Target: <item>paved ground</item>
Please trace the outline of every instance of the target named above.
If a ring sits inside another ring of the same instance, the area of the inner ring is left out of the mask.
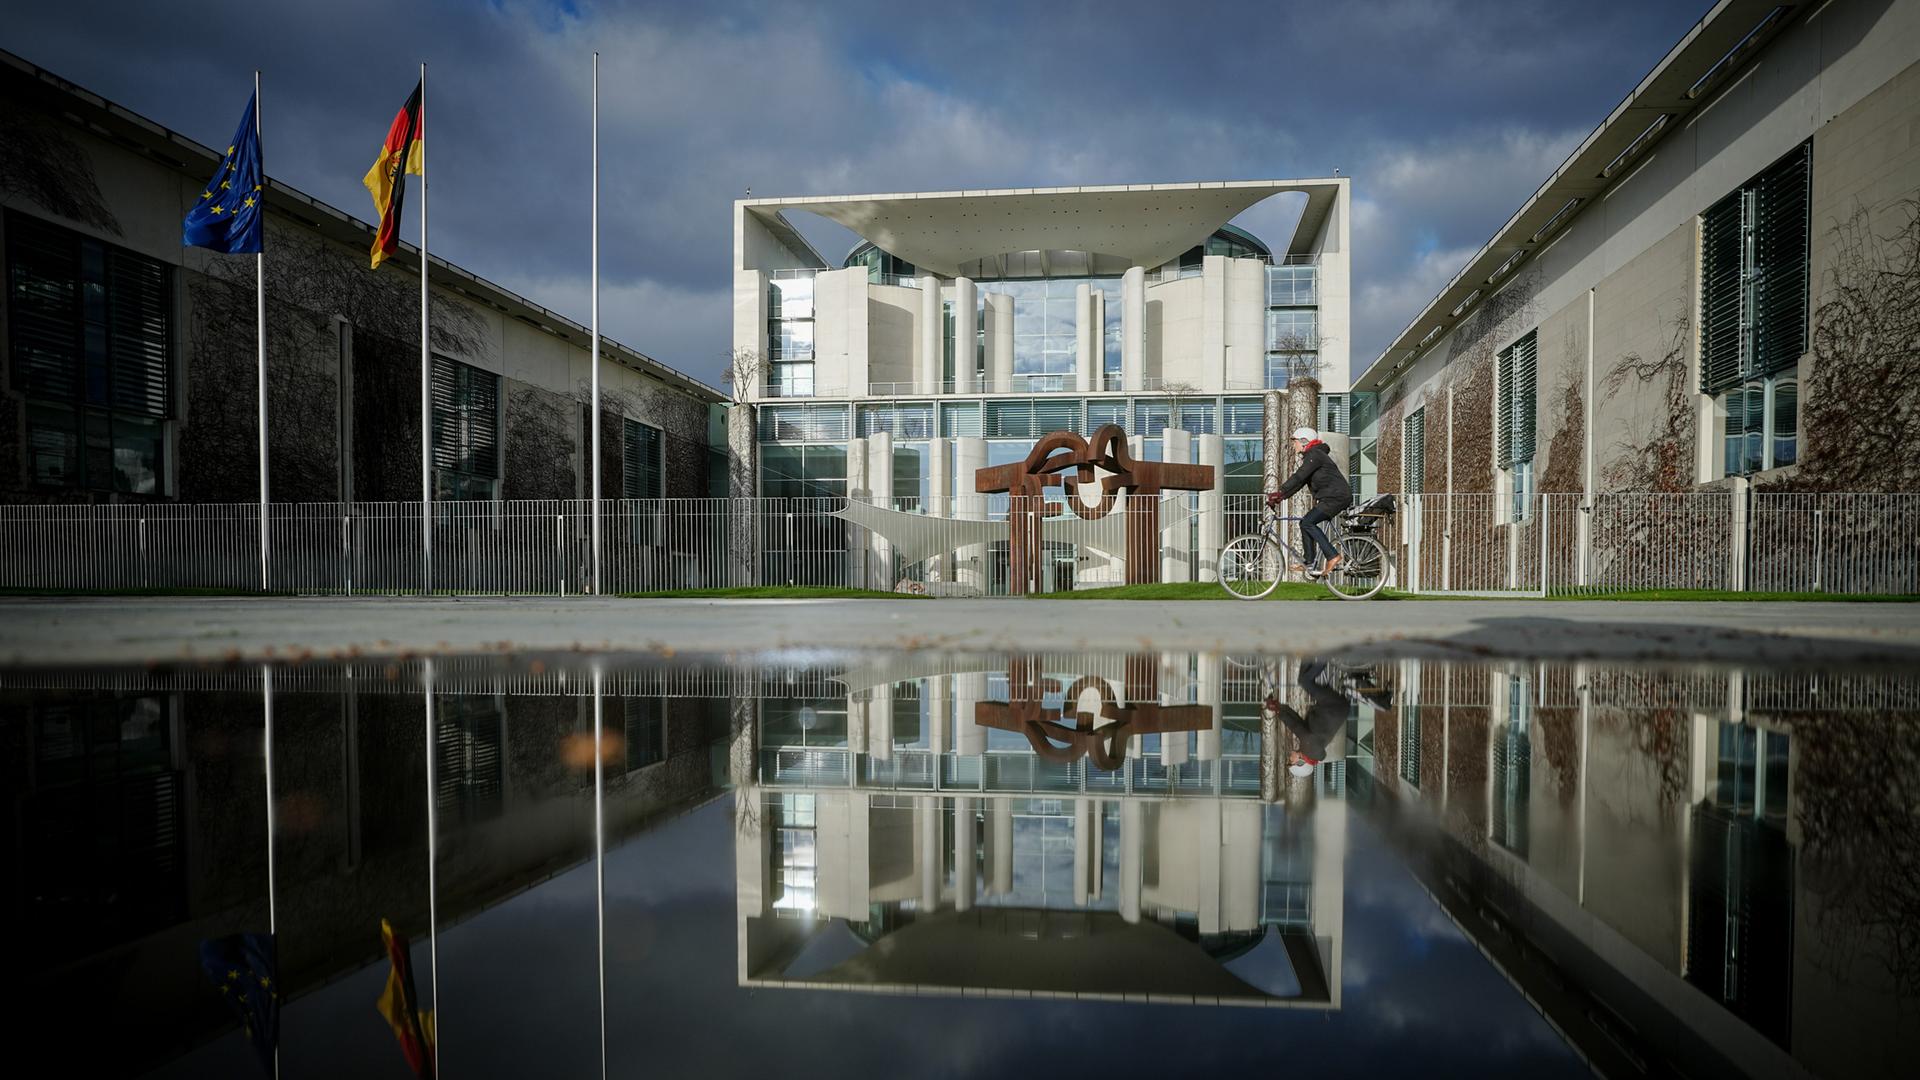
[[[1920,605],[1885,603],[1717,603],[1498,601],[1410,601],[1355,604],[994,600],[885,601],[269,598],[64,598],[0,600],[0,663],[45,665],[486,651],[633,650],[740,653],[793,648],[860,649],[878,648],[1274,651],[1751,661],[1755,663],[1885,661],[1920,664]]]

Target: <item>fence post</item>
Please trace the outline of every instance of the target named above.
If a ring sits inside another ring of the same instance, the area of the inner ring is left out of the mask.
[[[1539,567],[1540,573],[1540,593],[1543,598],[1549,594],[1549,570],[1550,546],[1549,541],[1551,517],[1548,511],[1549,501],[1543,493],[1535,493],[1531,496],[1536,502],[1536,510],[1540,524],[1541,537]]]
[[[142,517],[138,521],[138,528],[137,535],[141,572],[141,582],[143,588],[150,587],[146,539],[146,518]]]
[[[1822,592],[1823,519],[1822,510],[1816,506],[1814,513],[1814,559],[1813,592]]]
[[[1747,591],[1747,567],[1746,550],[1749,537],[1750,491],[1744,479],[1735,479],[1732,484],[1731,514],[1729,524],[1729,553],[1728,576],[1730,591]]]
[[[350,542],[350,514],[342,515],[341,551],[343,575],[346,595],[351,596],[353,591],[352,580],[352,558]]]
[[[564,551],[564,514],[555,514],[556,526],[555,539],[556,563],[559,568],[559,592],[561,596],[567,595],[566,579],[566,561]]]

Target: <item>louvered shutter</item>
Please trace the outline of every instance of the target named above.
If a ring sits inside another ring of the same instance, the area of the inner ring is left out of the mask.
[[[1807,347],[1810,205],[1809,145],[1804,145],[1762,174],[1754,183],[1754,339],[1751,376],[1763,376],[1795,367]]]
[[[7,216],[8,304],[13,388],[29,397],[69,402],[77,397],[84,344],[80,305],[81,281],[79,246],[69,235],[20,216]]]
[[[1403,458],[1403,486],[1405,493],[1416,494],[1424,491],[1425,418],[1423,407],[1407,416],[1403,422],[1404,447]]]
[[[1091,435],[1093,431],[1107,424],[1116,424],[1126,428],[1128,420],[1128,404],[1123,400],[1094,400],[1086,403],[1086,416],[1082,433]]]
[[[1529,462],[1535,457],[1537,392],[1536,379],[1537,357],[1537,332],[1530,332],[1512,347],[1512,391],[1514,398],[1512,429],[1512,459],[1516,462]]]
[[[847,409],[842,406],[762,406],[759,411],[759,436],[762,441],[793,442],[844,442],[848,437],[850,424]]]
[[[1496,461],[1498,467],[1503,469],[1511,467],[1515,458],[1513,420],[1514,382],[1514,346],[1509,347],[1498,352],[1496,360],[1496,406],[1495,429]]]
[[[1701,392],[1715,395],[1741,381],[1744,349],[1744,292],[1743,278],[1746,201],[1743,192],[1737,191],[1707,210],[1703,216],[1702,247],[1701,349]]]
[[[1339,393],[1320,395],[1318,426],[1322,432],[1329,432],[1341,434],[1350,434],[1350,424],[1349,399],[1348,395]]]
[[[631,499],[652,499],[662,497],[661,432],[655,428],[623,417],[623,459],[622,496]]]
[[[1264,420],[1264,405],[1260,399],[1238,399],[1225,402],[1224,433],[1230,435],[1262,435]]]
[[[441,356],[432,357],[433,459],[434,466],[488,479],[498,478],[498,376]]]
[[[942,404],[941,411],[941,434],[946,437],[979,437],[982,433],[980,405],[975,403]]]
[[[107,305],[107,340],[111,387],[111,406],[118,411],[158,418],[169,416],[169,308],[168,268],[162,263],[109,247],[104,262]]]

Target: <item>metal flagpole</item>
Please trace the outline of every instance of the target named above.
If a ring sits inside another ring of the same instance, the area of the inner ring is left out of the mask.
[[[425,86],[426,66],[423,61],[420,65],[420,100],[416,134],[421,149],[422,167],[420,178],[420,216],[421,414],[422,517],[421,522],[423,578],[423,594],[432,592],[432,569],[431,546],[432,539],[431,412],[431,372],[429,330],[429,275],[426,154],[424,146],[424,131],[427,95]],[[413,150],[410,146],[402,149],[401,171],[406,169],[406,158]]]
[[[264,282],[264,242],[256,254],[257,364],[258,401],[257,408],[260,534],[259,538],[261,586],[263,593],[270,587],[269,562],[270,539],[269,490],[268,416],[266,358],[266,322]],[[261,151],[260,72],[256,69],[254,76],[255,150]],[[264,192],[265,175],[263,165],[259,181]],[[264,217],[260,223],[264,240]]]
[[[591,446],[590,450],[592,486],[591,526],[592,594],[601,594],[601,504],[602,492],[600,382],[600,292],[598,282],[599,256],[598,231],[598,105],[599,53],[593,53],[591,208],[591,366]]]
[[[606,983],[604,839],[603,670],[597,663],[593,669],[594,719],[594,773],[596,914],[599,990],[601,1077],[607,1077]]]
[[[264,724],[265,792],[267,831],[267,859],[269,931],[274,943],[274,959],[277,966],[279,940],[277,936],[277,882],[275,854],[276,812],[274,777],[274,744],[273,687],[271,666],[261,665]],[[276,1078],[280,1075],[279,1046],[277,1035],[274,1045],[274,1074]],[[273,977],[278,978],[277,970]]]
[[[423,659],[421,676],[425,711],[426,764],[427,784],[427,833],[430,982],[436,1023],[432,1041],[431,1058],[434,1076],[440,1076],[441,1056],[440,1008],[438,996],[437,931],[437,733],[433,663],[431,659]]]

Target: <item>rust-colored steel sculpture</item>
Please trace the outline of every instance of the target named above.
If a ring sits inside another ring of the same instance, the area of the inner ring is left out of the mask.
[[[1099,520],[1111,512],[1122,489],[1131,497],[1125,508],[1125,575],[1128,584],[1158,582],[1160,574],[1159,495],[1168,490],[1211,490],[1215,484],[1213,466],[1133,460],[1129,452],[1127,435],[1119,425],[1109,424],[1098,427],[1089,440],[1072,431],[1056,431],[1039,440],[1024,461],[976,470],[976,492],[1010,494],[1010,592],[1023,595],[1036,585],[1043,570],[1040,522],[1061,512],[1061,504],[1046,501],[1047,487],[1062,487],[1069,507],[1083,520]],[[1101,501],[1089,507],[1078,496],[1079,486],[1099,482]]]
[[[1107,679],[1085,675],[1065,691],[1062,709],[1046,709],[1043,698],[1059,689],[1059,680],[1043,675],[1035,658],[1015,657],[1009,665],[1009,702],[977,702],[975,719],[980,725],[1023,734],[1039,757],[1065,765],[1090,755],[1096,768],[1113,772],[1124,765],[1127,740],[1134,735],[1205,730],[1212,725],[1213,709],[1205,704],[1167,706],[1157,703],[1158,655],[1140,654],[1126,659],[1124,701],[1116,701]],[[1084,690],[1095,689],[1101,701],[1097,713],[1081,711],[1076,706]],[[1072,724],[1062,722],[1071,712]]]

